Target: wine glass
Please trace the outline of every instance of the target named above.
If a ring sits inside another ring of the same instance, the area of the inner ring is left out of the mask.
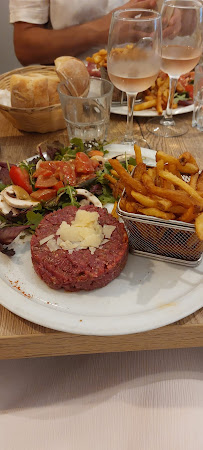
[[[124,137],[123,143],[133,145],[135,141],[133,130],[133,120],[134,102],[138,93],[147,89],[153,84],[156,79],[160,68],[161,56],[161,17],[159,13],[153,10],[135,9],[127,9],[123,10],[118,10],[113,13],[109,32],[107,62],[107,67],[109,78],[116,87],[127,94],[127,124],[126,133]],[[144,148],[146,145],[146,141],[140,138],[136,142]]]
[[[172,113],[173,109],[174,95],[176,90],[177,82],[180,76],[192,70],[200,60],[202,49],[202,28],[203,24],[202,11],[202,5],[196,0],[165,0],[161,9],[162,23],[162,56],[161,69],[169,75],[169,96],[166,110],[163,117],[150,119],[147,123],[147,130],[158,136],[169,137],[173,137],[182,135],[186,133],[188,129],[187,125],[179,119],[174,120]]]

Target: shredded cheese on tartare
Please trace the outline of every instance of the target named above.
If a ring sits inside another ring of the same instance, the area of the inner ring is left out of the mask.
[[[97,248],[99,248],[103,245],[108,242],[112,234],[116,227],[111,225],[100,225],[98,221],[99,215],[97,212],[90,212],[83,210],[78,210],[76,214],[75,219],[69,225],[67,222],[63,221],[60,226],[56,232],[57,240],[53,234],[52,234],[40,240],[40,245],[46,244],[51,252],[60,249],[67,250],[70,254],[76,251],[83,249],[89,249],[90,253],[93,255]]]

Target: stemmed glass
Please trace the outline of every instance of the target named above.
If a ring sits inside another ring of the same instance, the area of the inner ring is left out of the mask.
[[[156,78],[160,69],[161,41],[161,17],[159,13],[151,10],[135,9],[128,9],[124,10],[119,10],[113,13],[109,33],[107,63],[107,67],[109,78],[116,87],[127,94],[127,127],[123,142],[132,145],[135,141],[133,130],[133,120],[134,102],[138,93],[147,89],[152,85]],[[140,138],[136,142],[142,146],[146,146],[146,142]]]
[[[147,130],[158,136],[169,137],[173,137],[182,135],[186,133],[188,129],[186,124],[178,119],[174,120],[172,113],[174,95],[178,79],[181,75],[185,74],[193,69],[199,61],[202,50],[202,34],[203,18],[202,5],[196,0],[165,0],[161,9],[162,23],[162,56],[161,69],[169,75],[169,95],[167,107],[163,117],[150,119],[147,123]]]

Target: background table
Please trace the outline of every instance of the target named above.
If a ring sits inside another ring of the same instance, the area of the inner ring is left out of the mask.
[[[100,337],[75,335],[67,333],[58,332],[45,328],[22,319],[11,313],[6,309],[0,306],[0,358],[3,359],[75,354],[111,352],[121,352],[133,350],[159,349],[203,346],[203,310],[199,311],[184,319],[174,324],[148,332],[124,336]],[[5,161],[16,163],[35,154],[37,144],[48,138],[57,139],[64,131],[42,135],[35,133],[26,133],[16,130],[0,113],[0,161]],[[158,138],[151,134],[147,133],[145,125],[146,119],[135,119],[135,132],[140,133],[147,139],[149,147],[156,150],[160,149],[174,155],[177,155],[187,150],[192,152],[200,166],[203,166],[203,134],[191,127],[191,113],[182,115],[181,119],[187,122],[189,127],[188,133],[182,137],[169,139]],[[126,117],[112,115],[110,124],[109,137],[111,141],[123,135],[125,131]]]

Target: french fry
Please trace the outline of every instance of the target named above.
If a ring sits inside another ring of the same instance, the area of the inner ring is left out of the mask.
[[[190,163],[196,166],[198,171],[199,171],[199,168],[195,159],[191,154],[190,152],[184,152],[178,159],[178,160],[182,166],[186,165],[186,163]]]
[[[143,162],[141,151],[141,150],[140,146],[139,146],[135,144],[134,143],[134,147],[135,157],[137,165],[140,164],[144,163]]]
[[[135,178],[140,181],[142,177],[143,173],[146,173],[146,166],[143,162],[142,164],[138,164],[136,165],[132,176],[134,177],[132,178]]]
[[[203,200],[199,194],[187,183],[176,176],[165,170],[166,171],[161,171],[159,172],[159,176],[165,179],[170,181],[174,184],[178,186],[184,190],[190,197],[194,198],[199,205],[203,208]]]
[[[149,197],[134,191],[131,191],[131,194],[132,196],[137,202],[146,207],[156,207],[157,205],[157,201]]]
[[[118,203],[119,202],[115,201],[112,212],[111,211],[111,215],[117,219],[118,219],[117,209],[117,205]]]
[[[179,215],[184,214],[186,212],[186,208],[182,207],[184,206],[178,205],[173,205],[169,208],[169,212],[171,212],[178,216]]]
[[[161,218],[167,220],[171,220],[175,219],[175,215],[173,213],[169,213],[165,212],[162,211],[157,208],[144,208],[138,207],[138,212],[140,212],[145,215],[152,216],[159,218]]]
[[[195,226],[196,232],[200,240],[203,241],[203,213],[202,213],[196,218],[195,222]]]
[[[107,50],[105,49],[100,49],[100,50],[92,55],[92,57],[86,57],[86,61],[92,63],[96,64],[99,67],[106,67],[107,65]]]
[[[199,175],[198,173],[191,175],[189,184],[192,188],[196,190],[197,184],[198,179]]]
[[[143,194],[146,194],[146,190],[145,188],[140,181],[137,180],[132,178],[130,174],[125,170],[118,160],[114,159],[110,159],[109,162],[114,169],[118,173],[124,184],[126,184],[132,188],[132,190],[138,191],[139,192]]]
[[[183,166],[180,164],[177,166],[180,171],[180,173],[185,174],[194,174],[198,172],[199,171],[198,166],[197,166],[192,163],[188,163],[190,162],[187,163]]]
[[[156,159],[157,163],[161,158],[164,162],[164,163],[173,164],[177,167],[178,162],[177,158],[176,158],[172,156],[167,154],[167,153],[161,151],[157,151],[156,155]]]
[[[169,211],[169,210],[172,206],[172,202],[169,200],[162,198],[158,199],[157,200],[157,205],[158,209],[164,210],[165,211],[172,212],[174,211]]]
[[[137,211],[136,203],[132,201],[126,200],[125,208],[126,212],[132,213],[136,213]]]
[[[161,159],[157,161],[156,168],[157,174],[159,174],[159,171],[164,169],[164,161],[165,160]]]
[[[120,208],[121,210],[126,211],[126,201],[125,197],[122,197],[119,202]]]
[[[150,94],[152,95],[145,95],[145,101],[147,101],[156,100],[156,95],[154,94]]]
[[[134,165],[128,164],[128,172],[130,172],[131,173],[135,167]]]
[[[110,173],[116,178],[119,178],[119,176],[115,170],[113,169],[111,171],[110,169]]]
[[[168,88],[169,84],[169,80],[167,77],[158,89],[157,96],[157,109],[156,107],[158,114],[162,114],[163,110],[162,105],[162,95],[166,88]]]
[[[152,109],[151,108],[156,106],[157,100],[155,99],[147,101],[146,101],[139,104],[136,104],[134,107],[134,111],[140,111],[148,109]]]
[[[181,216],[180,216],[178,220],[188,223],[190,223],[195,219],[196,215],[194,210],[194,206],[189,207]]]
[[[195,187],[197,187],[197,191],[203,192],[203,169],[202,171],[199,175],[197,182],[197,186]]]
[[[117,180],[112,176],[108,174],[105,174],[104,177],[105,178],[111,183],[113,184],[113,185],[117,183]]]
[[[181,173],[180,172],[177,168],[176,164],[172,163],[169,163],[168,166],[169,173],[170,172],[182,179]]]
[[[121,195],[123,191],[124,187],[123,183],[121,179],[118,179],[116,183],[116,184],[113,185],[113,187],[112,191],[115,199],[118,199]]]
[[[193,205],[193,203],[189,196],[186,192],[169,190],[170,189],[166,189],[155,186],[152,180],[148,175],[149,174],[143,174],[142,181],[145,186],[151,193],[156,195],[160,197],[166,198],[174,203],[187,207]]]
[[[148,175],[152,178],[153,182],[155,182],[156,174],[156,168],[149,168],[147,172]]]
[[[156,161],[158,161],[161,159],[163,159],[165,163],[171,164],[175,164],[180,173],[187,174],[195,174],[199,169],[197,165],[189,162],[186,162],[185,165],[182,165],[178,159],[161,151],[158,151],[156,155]]]
[[[156,83],[158,87],[159,88],[162,84],[163,86],[164,81],[161,77],[157,77],[156,82]]]

